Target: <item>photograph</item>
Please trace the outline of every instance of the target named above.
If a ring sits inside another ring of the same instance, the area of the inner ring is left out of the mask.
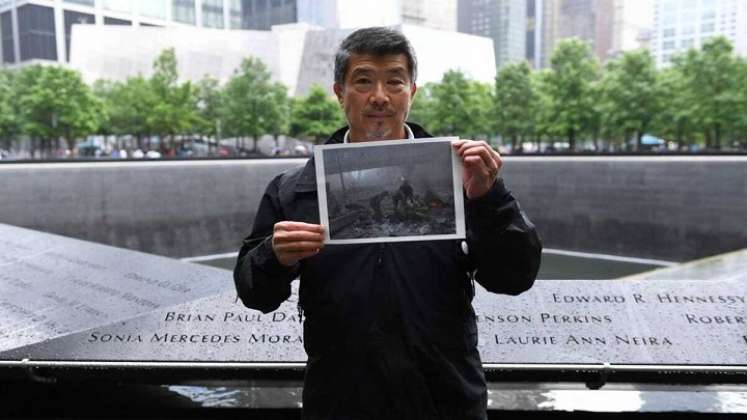
[[[326,227],[325,242],[331,244],[341,244],[456,239],[465,237],[461,163],[453,150],[451,143],[454,137],[407,140],[402,140],[316,146],[314,150],[319,198],[320,223]]]

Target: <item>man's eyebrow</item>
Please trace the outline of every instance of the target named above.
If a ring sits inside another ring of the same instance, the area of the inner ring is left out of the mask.
[[[373,69],[365,67],[361,67],[354,69],[351,74],[351,76],[353,76],[363,74],[370,74],[375,72]]]
[[[408,72],[406,68],[401,66],[399,66],[387,70],[386,73],[391,74],[403,75],[408,73],[406,72]]]

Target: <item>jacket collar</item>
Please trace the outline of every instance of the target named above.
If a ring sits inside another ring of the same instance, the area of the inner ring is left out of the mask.
[[[313,155],[308,161],[302,171],[296,183],[295,188],[295,192],[307,192],[316,191],[316,173]],[[346,126],[335,131],[323,144],[339,144],[343,143],[345,134],[350,127]],[[421,138],[428,138],[433,137],[421,126],[415,123],[407,122],[416,139]]]

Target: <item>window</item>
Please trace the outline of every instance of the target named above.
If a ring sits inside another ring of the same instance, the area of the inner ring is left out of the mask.
[[[15,57],[13,33],[12,17],[10,10],[0,14],[0,36],[2,48],[2,61],[5,63],[15,63]]]
[[[688,49],[693,47],[694,43],[694,40],[692,39],[685,39],[680,42],[680,47],[684,49]]]
[[[709,23],[703,23],[701,27],[701,32],[708,33],[713,32],[715,29],[715,23],[711,22],[707,22]]]
[[[191,24],[195,24],[195,4],[194,0],[173,0],[172,6],[172,20],[183,23]]]
[[[242,24],[243,9],[241,0],[230,0],[229,13],[229,25],[231,29],[240,29],[243,27]]]
[[[128,20],[121,19],[109,17],[104,17],[104,24],[107,25],[123,25],[128,26],[132,24],[132,22]]]
[[[663,42],[662,47],[664,50],[668,50],[676,48],[675,47],[675,42],[673,41],[665,41],[667,42]]]
[[[130,0],[100,0],[101,7],[107,10],[119,12],[131,13],[132,11],[133,2]]]
[[[138,0],[138,12],[143,16],[151,17],[155,18],[166,19],[167,13],[167,5],[166,0]]]
[[[675,28],[667,28],[662,31],[662,37],[674,37],[675,35]]]
[[[202,17],[203,21],[202,23],[204,27],[215,28],[224,28],[223,15],[223,0],[202,0]]]
[[[72,26],[75,24],[95,24],[95,19],[94,15],[68,10],[64,10],[64,17],[65,33],[67,61],[70,62],[70,50],[71,40]]]
[[[50,7],[27,4],[18,8],[18,27],[20,50],[20,61],[24,61],[32,59],[38,59],[57,60],[57,55],[54,14],[54,10]]]
[[[67,3],[79,4],[89,6],[94,6],[94,0],[63,0]]]

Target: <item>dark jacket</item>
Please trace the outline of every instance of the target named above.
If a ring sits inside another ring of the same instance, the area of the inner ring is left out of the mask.
[[[317,255],[304,260],[292,269],[280,265],[271,248],[272,225],[283,220],[319,223],[314,164],[312,158],[306,166],[279,175],[270,183],[261,201],[252,232],[244,241],[234,274],[238,294],[247,307],[270,313],[289,297],[291,280],[300,275],[299,304],[304,310],[304,345],[308,356],[303,397],[304,419],[388,419],[411,418],[486,419],[486,385],[477,346],[476,318],[471,303],[474,292],[473,278],[491,292],[516,295],[532,287],[540,263],[541,243],[535,230],[500,178],[486,196],[465,201],[466,246],[459,240],[450,240],[354,245],[328,245]],[[417,138],[430,137],[421,127],[408,123]],[[345,128],[332,135],[327,143],[341,143]]]

